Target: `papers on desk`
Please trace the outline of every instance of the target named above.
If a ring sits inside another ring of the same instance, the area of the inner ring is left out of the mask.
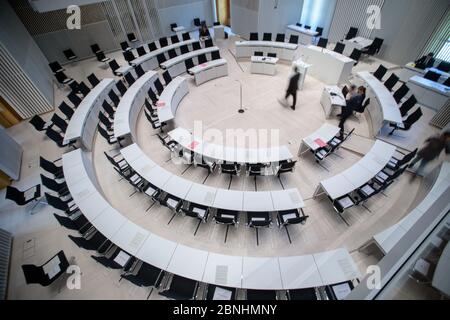
[[[43,266],[44,273],[48,275],[49,279],[51,279],[55,277],[61,270],[59,264],[60,264],[60,260],[58,256],[55,256],[55,257]]]
[[[158,101],[157,103],[157,107],[164,107],[165,106],[165,102],[163,101]]]
[[[195,213],[200,217],[203,218],[206,212],[206,210],[199,208],[195,207],[191,210]]]
[[[235,216],[226,214],[222,214],[221,217],[224,218],[232,219],[236,217]]]
[[[284,220],[286,221],[291,219],[295,219],[297,216],[296,214],[292,213],[291,214],[283,215]]]
[[[125,251],[122,251],[115,257],[114,261],[118,264],[123,267],[125,266],[131,257],[132,256],[128,255]]]
[[[322,148],[327,146],[327,142],[326,144],[322,139],[318,138],[313,141]]]
[[[213,300],[231,300],[232,292],[232,291],[218,287],[216,287],[215,290],[213,298]]]
[[[257,222],[262,221],[266,221],[266,219],[261,217],[254,217],[250,220],[255,221],[259,221]]]
[[[346,297],[351,291],[351,289],[348,283],[342,283],[344,284],[335,285],[331,287],[335,295],[338,300],[342,300],[346,298]]]
[[[346,197],[338,201],[339,203],[344,209],[353,206],[354,203],[351,201],[349,197]]]

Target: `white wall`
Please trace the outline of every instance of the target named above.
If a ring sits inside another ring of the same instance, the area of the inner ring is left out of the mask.
[[[304,0],[303,5],[302,16],[300,21],[303,25],[307,25],[311,26],[314,30],[318,27],[324,28],[323,37],[328,37],[329,32],[336,4],[336,0]]]
[[[264,32],[269,32],[273,34],[273,39],[277,33],[285,33],[286,26],[300,21],[303,4],[303,0],[280,0],[276,1],[266,0],[261,0],[259,7],[259,14],[258,31],[261,37]]]
[[[8,3],[7,1],[0,1],[0,41],[24,72],[41,94],[47,101],[50,105],[54,105],[53,84],[53,76],[48,66],[48,61],[22,23]]]
[[[249,38],[249,32],[258,32],[259,7],[260,3],[268,0],[253,0],[248,2],[241,0],[231,0],[230,6],[231,26],[233,33],[237,34],[247,39]]]
[[[58,1],[52,0],[33,0],[28,2],[31,4],[31,5],[36,11],[43,12],[63,9],[66,8],[71,5],[80,5],[78,6],[84,5],[101,2],[106,1],[104,0],[56,0]]]

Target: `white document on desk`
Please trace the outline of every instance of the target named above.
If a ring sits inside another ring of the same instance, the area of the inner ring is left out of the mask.
[[[342,300],[346,298],[346,297],[351,291],[351,289],[348,283],[345,283],[333,286],[332,287],[332,288],[338,300]]]
[[[231,300],[232,292],[232,291],[218,287],[216,287],[213,298],[213,300]]]
[[[122,251],[115,257],[114,261],[120,265],[120,266],[124,267],[129,260],[130,259],[130,255],[123,251]]]

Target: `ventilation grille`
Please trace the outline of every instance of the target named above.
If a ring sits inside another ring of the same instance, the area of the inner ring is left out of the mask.
[[[0,43],[0,91],[3,97],[24,120],[35,115],[47,112],[53,110],[53,108],[41,94],[10,55],[8,51]]]
[[[450,100],[448,100],[446,104],[441,108],[435,116],[431,119],[430,124],[437,127],[441,129],[445,128],[450,122]]]
[[[12,234],[0,228],[0,300],[6,300],[7,282],[9,270],[10,260],[12,245]]]
[[[367,26],[367,20],[369,16],[367,12],[367,8],[372,5],[376,5],[381,9],[384,3],[384,0],[360,0],[356,1],[352,0],[337,0],[335,11],[330,29],[329,37],[330,41],[338,41],[345,38],[344,37],[349,31],[350,27],[354,27],[358,28],[358,36],[366,38],[370,38],[373,30],[369,29]]]

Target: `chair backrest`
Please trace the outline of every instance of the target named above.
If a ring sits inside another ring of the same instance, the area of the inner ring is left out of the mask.
[[[183,41],[186,41],[191,39],[190,36],[189,32],[186,32],[182,34],[182,37]]]
[[[102,137],[106,139],[109,143],[110,139],[110,137],[107,131],[99,124],[98,123],[97,129],[98,127],[98,131]]]
[[[263,41],[271,41],[272,39],[272,34],[270,33],[263,33]]]
[[[84,97],[90,93],[90,89],[82,80],[79,84],[79,90]]]
[[[70,120],[72,117],[74,113],[74,111],[64,100],[58,107],[61,112]]]
[[[355,38],[358,32],[358,28],[352,27],[350,27],[349,31],[346,36],[345,39],[345,40],[349,40]]]
[[[105,60],[106,60],[105,63],[108,60],[105,55],[104,52],[100,52],[102,51],[96,53],[96,57],[98,61],[103,62]]]
[[[177,53],[176,53],[175,49],[172,49],[168,50],[168,53],[169,59],[173,59],[173,58],[177,57]]]
[[[45,197],[48,204],[54,208],[59,210],[64,211],[68,210],[69,208],[66,202],[62,201],[59,197],[54,196],[47,193],[45,193]]]
[[[71,101],[75,107],[79,106],[79,105],[82,101],[82,99],[73,91],[66,97],[70,100],[68,101]]]
[[[400,108],[401,116],[403,117],[407,115],[409,111],[410,110],[416,105],[417,101],[417,100],[414,95],[412,95],[404,102]]]
[[[135,59],[136,58],[131,50],[129,51],[124,51],[123,54],[124,57],[127,62],[129,62]]]
[[[285,162],[281,163],[279,170],[279,172],[286,172],[291,171],[295,168],[296,164],[297,161],[292,161],[288,162]]]
[[[202,54],[198,55],[198,63],[201,64],[206,63],[207,61],[206,55],[205,54]]]
[[[403,129],[408,130],[409,130],[415,122],[416,123],[423,115],[421,108],[420,107],[410,115],[404,122],[405,128]]]
[[[65,132],[67,129],[68,124],[67,124],[65,120],[60,117],[55,113],[54,113],[51,119],[52,123],[58,127],[61,131]]]
[[[213,24],[213,26],[220,26],[220,22],[219,21],[215,21]]]
[[[101,51],[101,50],[98,44],[96,43],[90,46],[90,47],[93,53],[95,54],[100,51]]]
[[[297,21],[296,26],[301,27],[302,27],[302,24],[298,22]]]
[[[100,81],[95,74],[96,73],[91,73],[87,78],[89,82],[92,86],[93,87],[95,87],[98,83],[99,85]]]
[[[14,201],[17,205],[21,206],[25,204],[25,198],[24,193],[14,187],[10,186],[7,186],[5,198]]]
[[[30,119],[29,123],[38,131],[43,131],[46,124],[46,122],[38,115],[36,115]]]
[[[424,78],[432,81],[437,82],[439,80],[440,76],[440,74],[433,71],[428,71],[424,76]]]
[[[194,64],[192,58],[188,58],[190,59],[186,59],[185,62],[186,70],[188,70],[194,67]]]
[[[145,46],[140,46],[136,48],[137,54],[140,56],[142,56],[146,54],[147,53],[144,47]]]
[[[297,35],[291,35],[289,41],[289,43],[294,44],[298,44],[299,40],[299,36]]]
[[[396,84],[399,80],[399,77],[394,74],[392,74],[385,82],[384,84],[387,89],[391,91],[392,89]]]
[[[80,92],[79,85],[76,81],[71,81],[73,82],[69,83],[69,86],[72,91],[73,92],[78,93]]]
[[[68,60],[72,60],[76,58],[76,56],[72,50],[73,49],[67,49],[63,51],[64,56],[65,55]]]
[[[450,77],[448,78],[447,78],[445,82],[444,81],[443,85],[449,87],[450,85]]]
[[[49,62],[49,67],[50,67],[53,73],[57,73],[59,71],[63,71],[63,69],[59,63],[60,62],[55,61],[50,63]]]
[[[165,82],[166,86],[172,81],[172,78],[168,70],[164,72],[163,75],[162,75]]]
[[[131,73],[127,73],[126,75],[125,73],[125,78],[129,86],[130,86],[136,81]]]
[[[104,124],[106,127],[110,127],[111,125],[111,121],[103,114],[105,113],[100,112],[99,114],[99,118],[100,122]]]
[[[208,48],[208,47],[212,47],[214,46],[213,41],[212,39],[207,39],[205,42],[205,47]]]
[[[166,61],[168,60],[166,58],[164,54],[165,53],[161,53],[157,55],[157,60],[159,64],[161,64],[165,62]]]
[[[46,134],[52,141],[56,142],[59,147],[63,147],[62,142],[63,144],[63,138],[61,135],[61,134],[54,130],[51,127],[46,129]]]
[[[196,50],[200,50],[201,48],[200,42],[198,41],[196,42],[195,42],[192,44],[194,52]]]
[[[55,192],[60,192],[63,186],[62,185],[57,183],[56,181],[45,176],[41,174],[40,176],[42,185],[51,190]]]
[[[270,57],[276,58],[277,56],[277,54],[275,53],[268,53],[267,56]]]
[[[255,51],[254,54],[254,56],[263,56],[263,52],[259,51]]]
[[[384,41],[384,39],[379,38],[375,38],[371,45],[370,46],[367,52],[368,54],[373,55],[378,53],[379,52]]]
[[[345,85],[342,89],[342,93],[344,97],[344,99],[347,95],[349,91],[348,87]]]
[[[317,45],[319,47],[326,48],[328,43],[328,39],[326,38],[320,38]]]
[[[137,75],[139,77],[143,76],[145,73],[145,72],[142,67],[141,65],[136,65],[134,68]]]
[[[380,65],[376,71],[375,71],[373,75],[379,80],[382,81],[382,79],[385,75],[387,73],[388,69],[382,65]]]
[[[221,58],[220,53],[220,51],[218,50],[214,51],[211,54],[212,61],[213,60],[217,60]]]
[[[396,102],[399,103],[406,95],[409,91],[409,87],[405,84],[403,84],[394,94],[393,96]]]
[[[52,162],[42,157],[40,157],[40,167],[49,173],[56,175],[62,170],[62,168],[57,166]]]
[[[157,50],[157,47],[155,42],[150,42],[152,43],[148,43],[148,45],[147,45],[150,52]]]
[[[127,42],[125,41],[123,42],[121,42],[120,45],[122,50],[125,51],[129,49],[129,46]]]
[[[117,162],[110,156],[105,152],[104,153],[108,161],[115,167],[121,171],[121,170]]]
[[[304,28],[308,30],[312,29],[311,28],[311,26],[307,25],[305,25]]]
[[[110,67],[113,72],[114,72],[118,69],[120,68],[120,67],[115,59],[114,59],[110,61],[109,64]]]
[[[438,70],[442,71],[447,73],[450,72],[450,62],[445,61],[441,61],[437,67]]]
[[[103,110],[112,118],[113,117],[115,112],[114,111],[113,107],[105,100],[104,102],[103,100],[102,106]]]
[[[355,49],[354,49],[350,56],[350,58],[356,61],[357,62],[358,62],[360,58],[362,53],[361,50]]]
[[[168,41],[166,37],[162,37],[159,39],[159,43],[161,48],[164,47],[168,46]]]
[[[119,106],[118,105],[120,102],[120,100],[116,93],[115,93],[113,89],[111,89],[108,94],[108,96],[112,102],[113,102],[115,106]]]
[[[136,41],[137,40],[134,33],[129,33],[128,32],[127,37],[130,42]]]
[[[341,54],[343,53],[345,48],[345,44],[340,42],[337,42],[335,47],[334,50],[336,52]]]
[[[252,41],[257,41],[258,39],[258,33],[250,33],[250,37],[249,40]]]
[[[65,80],[68,79],[68,78],[64,72],[62,71],[55,73],[55,77],[59,83],[64,83]]]
[[[417,154],[418,148],[416,148],[416,149],[406,155],[400,160],[398,162],[398,166],[400,167],[404,165],[405,164],[409,163],[415,156]]]
[[[161,82],[159,78],[154,81],[155,90],[156,89],[158,93],[159,96],[163,91],[164,89],[164,87]]]
[[[116,83],[116,87],[122,96],[126,93],[127,89],[125,85],[120,78]]]
[[[317,31],[318,33],[317,37],[321,37],[323,34],[323,30],[325,30],[321,27],[317,27],[316,29],[316,33]]]
[[[171,35],[171,43],[174,44],[180,42],[180,41],[177,35],[173,35],[172,37]]]
[[[148,95],[154,104],[155,103],[156,103],[158,99],[157,98],[156,94],[154,92],[151,87],[148,90]],[[189,60],[188,58],[187,60]]]
[[[171,22],[170,27],[173,32],[173,29],[178,27],[177,23],[172,23]]]
[[[285,42],[285,34],[283,33],[277,33],[276,38],[276,42]]]
[[[201,22],[199,18],[195,18],[194,17],[193,22],[195,26],[200,26],[201,24]]]

